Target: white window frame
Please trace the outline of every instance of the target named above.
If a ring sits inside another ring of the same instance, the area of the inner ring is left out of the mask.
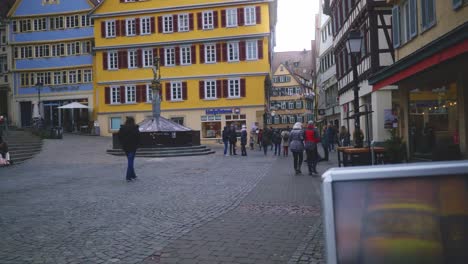
[[[91,83],[93,81],[92,76],[92,70],[90,69],[85,69],[83,72],[83,83]]]
[[[228,42],[227,45],[228,58],[228,62],[238,62],[240,58],[239,57],[239,42]]]
[[[215,63],[217,62],[216,51],[216,44],[209,43],[211,44],[205,44],[204,49],[205,63]]]
[[[191,57],[191,46],[180,46],[180,64],[183,65],[190,65],[192,64]]]
[[[111,51],[109,52],[108,53],[108,70],[117,70],[118,68],[118,52],[116,51]]]
[[[244,19],[245,25],[256,25],[256,10],[255,6],[249,6],[244,8]]]
[[[105,31],[106,29],[105,36],[107,38],[112,38],[116,37],[116,21],[114,20],[107,20],[109,21],[105,21]]]
[[[214,29],[214,15],[213,11],[203,11],[202,14],[202,20],[203,30],[209,30]]]
[[[61,71],[57,71],[53,73],[54,77],[54,85],[58,85],[62,84],[62,73]]]
[[[204,99],[217,99],[217,95],[216,91],[217,89],[216,84],[216,80],[205,80],[204,83]]]
[[[110,104],[119,104],[121,103],[120,92],[120,87],[118,86],[111,86],[110,89]]]
[[[128,50],[127,57],[128,55],[127,61],[128,59],[128,68],[130,69],[134,69],[138,67],[137,62],[137,54],[138,56],[137,50]]]
[[[143,55],[142,62],[143,67],[152,67],[153,65],[153,57],[154,59],[153,53],[153,49],[143,49],[142,52],[142,57]]]
[[[228,8],[230,9],[226,9],[226,27],[237,27],[238,25],[238,19],[237,8]]]
[[[288,119],[287,115],[281,115],[281,123],[283,124],[287,124],[288,123]]]
[[[149,17],[143,17],[141,18],[140,19],[140,35],[147,35],[151,34],[151,18]]]
[[[154,90],[152,90],[150,85],[148,83],[146,86],[146,102],[150,103],[151,101],[152,103],[153,91]]]
[[[171,97],[171,101],[182,101],[183,99],[182,82],[171,82],[170,85],[171,85],[170,90]]]
[[[289,101],[288,104],[288,109],[295,109],[295,103],[293,101]]]
[[[136,86],[134,85],[126,85],[125,88],[125,103],[129,104],[136,103]]]
[[[190,24],[189,15],[188,13],[184,13],[182,14],[178,14],[178,32],[188,32],[190,28]]]
[[[136,19],[134,18],[130,18],[125,20],[126,32],[126,36],[136,36]]]
[[[241,94],[240,93],[241,88],[240,85],[241,85],[239,77],[234,79],[228,79],[228,97],[231,98],[240,98]]]
[[[174,32],[174,28],[173,17],[172,15],[165,15],[162,17],[163,25],[163,33],[172,33]]]
[[[165,66],[174,66],[176,65],[175,48],[176,47],[166,47],[164,50]]]
[[[255,41],[246,41],[246,47],[245,45],[246,51],[246,59],[249,60],[258,60],[258,43],[255,39]]]
[[[68,82],[69,84],[73,84],[77,83],[77,71],[75,70],[72,70],[68,71]]]

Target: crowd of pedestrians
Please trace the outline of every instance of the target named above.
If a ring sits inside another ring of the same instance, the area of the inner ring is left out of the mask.
[[[291,131],[289,126],[283,130],[265,127],[265,129],[252,128],[249,133],[247,127],[243,125],[240,133],[241,153],[242,156],[247,156],[247,150],[246,146],[248,142],[251,150],[255,150],[258,146],[258,150],[263,152],[266,157],[269,148],[274,155],[288,157],[291,151],[293,158],[294,170],[296,174],[302,174],[301,166],[304,162],[304,151],[306,154],[306,159],[309,175],[317,175],[317,163],[321,161],[328,161],[330,152],[336,151],[334,145],[345,146],[350,146],[350,135],[346,128],[342,126],[339,131],[332,123],[325,125],[320,133],[318,128],[316,128],[313,121],[309,121],[305,130],[300,122],[295,123]],[[222,138],[224,145],[224,155],[227,156],[237,155],[236,150],[236,146],[238,138],[238,134],[234,125],[229,126],[225,126],[222,132]],[[320,142],[323,148],[323,157],[319,156],[318,147]]]

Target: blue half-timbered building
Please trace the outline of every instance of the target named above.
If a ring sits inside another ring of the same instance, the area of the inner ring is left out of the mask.
[[[71,123],[75,124],[75,129],[88,125],[91,113],[89,109],[60,110],[56,107],[73,102],[79,102],[93,109],[93,70],[92,66],[93,22],[87,14],[95,6],[97,1],[83,0],[18,0],[8,14],[9,22],[9,43],[12,49],[12,73],[14,123],[21,127],[31,126],[33,118],[41,118],[46,126],[64,125],[66,129],[72,130]],[[71,122],[73,117],[75,122]]]

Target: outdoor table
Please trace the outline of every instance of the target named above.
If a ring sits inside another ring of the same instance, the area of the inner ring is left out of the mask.
[[[344,167],[344,157],[345,159],[344,155],[343,150],[351,148],[355,148],[351,146],[343,146],[341,147],[337,147],[338,162],[338,166],[341,167],[342,163]]]
[[[341,150],[343,153],[343,166],[349,166],[368,165],[372,165],[370,156],[372,152],[371,148],[368,147],[364,148],[360,148],[348,147]],[[376,160],[382,160],[385,149],[382,147],[375,147],[374,146],[373,151],[376,156]]]

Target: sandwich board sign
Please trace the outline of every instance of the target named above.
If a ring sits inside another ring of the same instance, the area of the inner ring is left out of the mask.
[[[410,263],[441,264],[445,263],[449,264],[468,263],[468,161],[453,161],[449,162],[414,163],[410,164],[339,168],[329,169],[323,176],[323,194],[327,263],[332,264],[343,264],[394,263],[405,264]]]

